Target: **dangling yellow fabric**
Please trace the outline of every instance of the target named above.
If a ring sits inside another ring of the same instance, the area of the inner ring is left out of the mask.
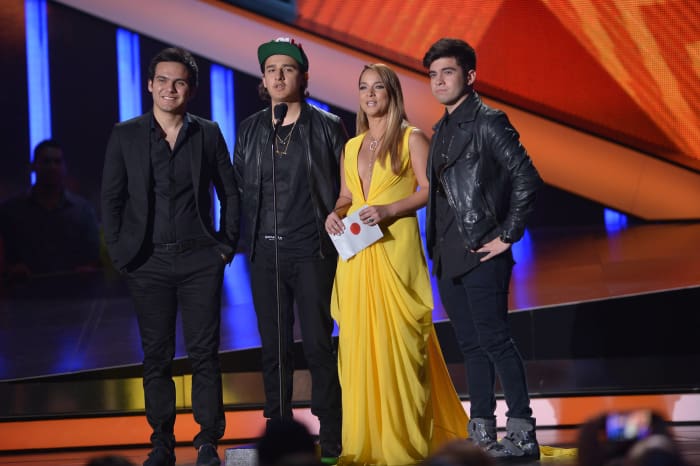
[[[566,458],[573,459],[577,457],[577,448],[564,448],[548,446],[541,445],[540,447],[541,461],[554,460],[560,460]]]

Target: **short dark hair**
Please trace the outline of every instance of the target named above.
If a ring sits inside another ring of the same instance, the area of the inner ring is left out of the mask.
[[[157,64],[161,62],[177,62],[182,64],[188,69],[188,82],[191,87],[196,88],[198,87],[198,66],[192,54],[183,48],[177,47],[169,47],[162,50],[152,58],[148,68],[148,77],[149,81],[153,81],[155,77],[155,72]]]
[[[476,70],[476,53],[473,47],[463,40],[454,38],[441,38],[431,46],[424,56],[423,61],[423,66],[428,69],[435,60],[448,57],[454,57],[460,67],[464,69],[465,73],[470,70]]]
[[[54,139],[45,139],[37,144],[33,152],[33,160],[36,161],[39,155],[40,155],[47,149],[52,149],[63,150],[62,146]]]

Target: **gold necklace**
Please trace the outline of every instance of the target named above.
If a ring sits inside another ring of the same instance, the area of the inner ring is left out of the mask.
[[[377,156],[376,150],[380,143],[383,138],[383,136],[377,139],[375,139],[368,131],[367,135],[371,140],[368,145],[368,149],[370,150],[369,156],[368,167],[369,175],[371,178],[373,171],[373,166],[376,160]]]
[[[368,166],[370,176],[370,178],[373,171],[373,166],[375,162],[376,158],[376,154],[373,152],[370,154]]]
[[[372,139],[371,140],[368,147],[370,151],[374,152],[377,148],[382,140],[384,136],[384,135],[377,139],[368,132],[368,136]]]
[[[376,150],[379,145],[383,139],[384,135],[377,139],[372,136],[368,130],[367,135],[371,139],[368,145],[368,149],[370,150],[368,166],[370,175],[371,176],[373,170],[373,166],[376,160],[377,156]]]
[[[291,141],[291,137],[295,127],[298,120],[299,119],[295,120],[289,133],[284,138],[280,138],[280,137],[277,133],[276,137],[275,150],[275,154],[281,157],[286,155],[288,150],[289,145]],[[280,149],[281,146],[284,146],[284,150]]]

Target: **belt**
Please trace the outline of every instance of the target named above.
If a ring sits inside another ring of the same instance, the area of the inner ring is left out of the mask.
[[[154,251],[163,252],[173,252],[171,253],[181,252],[206,246],[210,246],[215,244],[213,240],[206,237],[199,238],[196,238],[183,240],[171,243],[154,243]]]

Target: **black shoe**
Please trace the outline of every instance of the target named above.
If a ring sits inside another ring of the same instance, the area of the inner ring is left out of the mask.
[[[338,456],[324,456],[323,453],[319,461],[324,465],[335,465],[337,464],[339,460]]]
[[[206,443],[199,446],[197,458],[196,466],[220,466],[221,462],[219,457],[217,453],[216,447],[210,443]]]
[[[319,462],[324,465],[334,465],[338,463],[340,454],[340,447],[331,449],[324,448],[321,444],[316,444],[316,459],[321,461]]]
[[[319,438],[321,462],[324,464],[333,465],[337,463],[342,449],[341,444],[341,436],[342,420],[339,418],[325,418],[320,419]]]
[[[175,466],[176,459],[173,451],[168,449],[164,447],[159,446],[153,448],[149,454],[147,460],[143,464],[143,466]]]

